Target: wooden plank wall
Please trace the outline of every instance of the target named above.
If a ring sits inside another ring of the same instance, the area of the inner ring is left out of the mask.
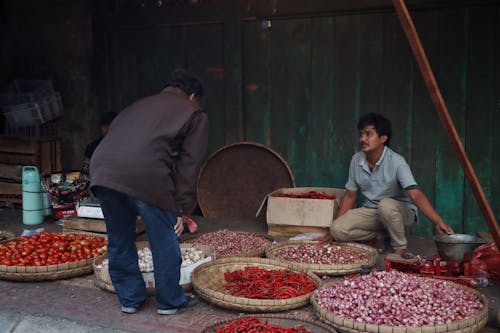
[[[391,10],[355,13],[332,12],[281,17],[277,15],[269,20],[223,14],[218,19],[194,18],[188,22],[167,22],[149,25],[146,14],[139,26],[120,28],[108,23],[101,23],[106,31],[106,62],[107,103],[110,108],[121,109],[139,97],[159,91],[171,70],[177,67],[184,67],[198,74],[204,83],[206,94],[202,102],[210,116],[210,153],[234,141],[253,141],[269,145],[287,160],[299,186],[344,187],[351,157],[358,148],[356,123],[359,116],[369,112],[381,112],[393,121],[393,135],[391,146],[408,160],[420,186],[443,217],[458,232],[472,232],[488,229],[433,107],[398,20]],[[500,218],[500,136],[495,126],[500,123],[500,8],[497,4],[477,6],[451,6],[447,8],[423,8],[411,11],[417,28],[455,125],[495,214]],[[417,235],[432,235],[432,226],[422,215],[421,222],[413,229]]]

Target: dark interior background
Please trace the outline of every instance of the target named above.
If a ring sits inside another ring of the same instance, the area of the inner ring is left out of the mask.
[[[390,1],[248,0],[177,1],[3,0],[0,21],[0,83],[5,84],[16,78],[50,79],[62,96],[64,111],[62,134],[62,162],[65,169],[80,167],[85,145],[97,136],[99,115],[110,110],[118,111],[138,98],[161,91],[171,70],[182,66],[200,76],[207,92],[201,103],[210,115],[210,154],[228,143],[247,141],[262,143],[277,151],[290,165],[298,186],[343,187],[347,178],[350,157],[358,148],[356,122],[360,115],[370,112],[381,112],[393,121],[393,137],[391,147],[407,159],[420,186],[446,221],[459,233],[487,230],[486,224],[438,118]],[[500,133],[500,6],[497,1],[434,1],[414,0],[407,3],[452,118],[488,200],[496,216],[500,217]],[[413,232],[419,235],[432,235],[432,225],[423,216]]]

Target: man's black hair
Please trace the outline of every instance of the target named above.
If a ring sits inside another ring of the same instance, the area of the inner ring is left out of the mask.
[[[384,145],[389,146],[392,134],[391,126],[391,122],[381,114],[372,113],[368,113],[360,118],[357,126],[360,131],[367,126],[372,125],[375,129],[378,135],[380,136],[387,135],[387,139]]]
[[[195,94],[195,96],[199,98],[203,96],[203,89],[202,85],[200,81],[197,77],[183,69],[177,69],[172,72],[169,80],[166,85],[167,87],[170,86],[177,87],[184,91],[188,95]]]
[[[100,116],[100,126],[109,126],[113,120],[117,115],[117,113],[112,111],[108,112],[107,112]]]

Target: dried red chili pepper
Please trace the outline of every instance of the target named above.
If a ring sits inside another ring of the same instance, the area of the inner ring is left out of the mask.
[[[315,191],[308,191],[308,192],[296,194],[292,193],[281,193],[273,194],[273,197],[277,197],[296,198],[302,198],[319,199],[334,200],[335,196],[330,195],[323,193]]]
[[[316,283],[303,274],[297,273],[287,269],[279,270],[269,270],[261,268],[257,266],[250,266],[240,270],[225,273],[226,287],[227,292],[233,296],[237,296],[256,299],[284,299],[296,297],[307,294],[316,289]]]
[[[303,325],[299,325],[295,327],[285,327],[274,324],[269,324],[267,320],[264,323],[255,317],[248,317],[234,320],[228,323],[221,327],[216,329],[215,333],[246,333],[250,332],[273,333],[314,333],[309,330]]]

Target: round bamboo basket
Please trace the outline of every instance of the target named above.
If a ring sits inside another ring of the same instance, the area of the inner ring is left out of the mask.
[[[225,293],[225,288],[226,284],[224,276],[225,272],[230,272],[243,269],[250,266],[257,266],[264,269],[289,269],[296,273],[301,273],[307,276],[319,286],[321,282],[320,278],[312,272],[305,272],[292,268],[286,263],[270,259],[262,258],[236,257],[219,259],[199,266],[193,271],[192,278],[193,287],[196,293],[209,302],[221,307],[243,311],[254,312],[274,312],[287,310],[297,308],[308,304],[312,292],[301,296],[292,298],[275,300],[267,299],[255,299],[233,296]]]
[[[356,250],[363,251],[369,255],[369,259],[349,264],[312,264],[296,262],[288,260],[284,260],[276,257],[276,254],[283,249],[296,247],[302,244],[317,244],[317,241],[286,241],[278,243],[269,246],[265,251],[266,257],[285,262],[295,269],[311,271],[319,275],[346,275],[360,272],[363,266],[372,267],[375,263],[378,253],[376,249],[370,246],[352,242],[346,243],[335,243],[335,245],[352,248]]]
[[[223,320],[215,322],[204,328],[201,332],[204,333],[215,333],[217,329],[218,329],[232,321],[243,318],[255,317],[265,322],[266,321],[270,324],[278,325],[289,328],[295,327],[299,325],[303,325],[307,329],[315,333],[335,333],[337,332],[334,328],[330,326],[320,322],[302,318],[298,318],[290,315],[270,314],[257,314],[253,315],[237,316]]]
[[[12,266],[0,265],[0,279],[19,281],[39,281],[63,279],[88,274],[92,272],[92,263],[94,259],[87,259],[75,262],[68,262],[56,265],[36,266]]]
[[[228,254],[222,255],[218,253],[216,248],[216,252],[217,258],[243,257],[263,257],[265,254],[266,249],[269,245],[267,245],[255,251],[248,252],[244,252],[232,254]],[[241,233],[249,234],[268,240],[270,245],[274,240],[269,236],[256,233],[244,232],[242,231]],[[201,235],[200,236],[187,239],[184,243],[180,243],[183,244],[202,244],[200,243],[191,243],[188,241],[193,240],[194,240],[200,237]],[[210,246],[214,246],[213,245],[206,243],[204,243],[204,245]]]
[[[101,266],[108,257],[106,253],[93,261],[93,267],[95,279],[94,280],[94,284],[99,288],[109,292],[116,293],[116,291],[112,283],[109,273],[108,266]],[[207,246],[203,245],[193,244],[180,244],[180,247],[195,247],[203,252],[206,258],[210,258],[215,259],[215,253],[212,247]],[[154,295],[154,288],[152,278],[153,280],[153,272],[145,272],[151,274],[145,279],[146,287],[148,294]],[[147,241],[140,241],[135,243],[138,250],[143,249],[150,246]],[[192,282],[180,284],[184,290],[184,291],[188,292],[192,290]],[[196,263],[192,264],[196,266]]]
[[[0,265],[0,279],[16,281],[40,281],[64,279],[88,274],[92,273],[94,260],[103,256],[102,255],[95,258],[80,260],[75,262],[68,262],[54,265],[36,266],[12,266]],[[0,244],[10,241],[20,239],[18,238],[14,238],[8,240],[0,241]]]
[[[311,298],[311,302],[313,306],[313,312],[323,321],[334,327],[341,332],[356,333],[372,332],[377,333],[413,333],[417,332],[422,333],[475,333],[480,331],[486,324],[488,317],[488,303],[485,297],[474,289],[448,281],[452,285],[457,288],[464,289],[474,293],[480,297],[484,305],[483,309],[477,314],[459,321],[455,321],[448,324],[421,326],[394,326],[370,324],[357,322],[353,320],[339,316],[322,308],[316,301],[316,292],[314,292]],[[330,287],[338,283],[342,283],[342,280],[322,285],[318,290]]]

